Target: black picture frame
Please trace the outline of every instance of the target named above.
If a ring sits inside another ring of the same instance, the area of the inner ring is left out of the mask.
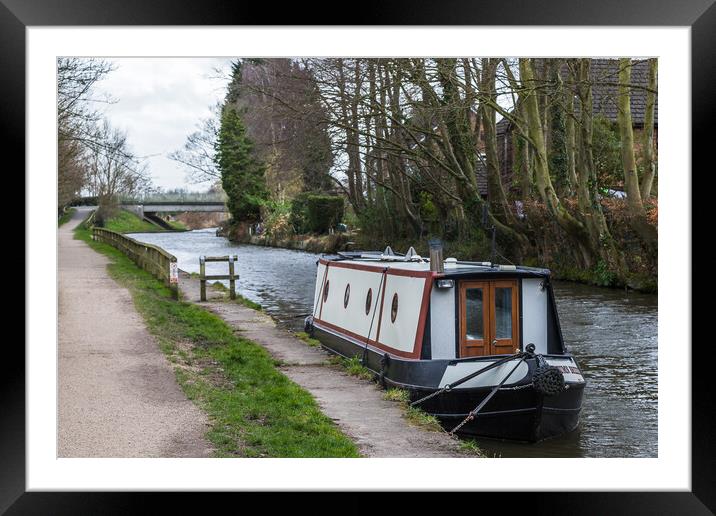
[[[709,123],[715,111],[712,90],[716,51],[716,7],[713,0],[650,1],[646,0],[557,0],[534,2],[515,0],[491,0],[479,2],[464,0],[444,0],[423,5],[404,0],[387,3],[363,1],[353,14],[344,8],[340,16],[335,2],[291,3],[242,3],[217,0],[143,0],[0,0],[0,50],[2,75],[0,79],[0,125],[4,133],[1,142],[6,149],[23,149],[25,141],[25,29],[29,26],[138,25],[276,25],[301,23],[312,25],[468,25],[691,26],[692,116],[692,163],[710,164]],[[510,512],[521,505],[532,512],[556,514],[608,514],[612,513],[669,514],[710,514],[716,511],[716,447],[713,402],[716,392],[711,378],[708,340],[694,340],[692,346],[692,457],[692,490],[688,492],[535,493],[481,494],[465,501],[492,504],[508,496]],[[158,495],[131,493],[27,493],[25,487],[25,358],[23,349],[16,344],[6,356],[0,377],[0,513],[15,514],[104,514],[144,512],[147,503]],[[374,507],[363,495],[353,494],[337,506],[364,513]],[[161,496],[165,511],[186,503],[184,495]],[[667,344],[688,349],[691,339],[691,321],[684,321],[684,342]],[[415,495],[402,507],[406,510],[425,503],[422,496]],[[318,19],[316,13],[333,13],[334,20]],[[19,157],[18,166],[24,168],[24,153],[13,153]],[[686,281],[692,282],[690,274],[678,271]],[[694,254],[693,270],[697,270],[698,256]],[[699,200],[707,203],[704,190]],[[698,206],[697,198],[693,196],[693,205]]]

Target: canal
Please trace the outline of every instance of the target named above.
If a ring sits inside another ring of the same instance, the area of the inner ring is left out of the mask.
[[[587,381],[580,428],[569,435],[535,444],[512,443],[492,440],[479,440],[480,447],[490,456],[513,457],[657,457],[658,384],[657,379],[657,296],[582,285],[568,282],[555,282],[555,292],[563,335],[568,348],[578,361]],[[287,329],[301,332],[304,318],[312,310],[317,255],[300,251],[236,244],[215,235],[214,229],[185,232],[132,234],[135,239],[160,246],[176,256],[180,269],[189,272],[199,272],[199,255],[238,254],[238,290],[245,297],[260,304]],[[207,274],[226,274],[226,263],[208,263]]]

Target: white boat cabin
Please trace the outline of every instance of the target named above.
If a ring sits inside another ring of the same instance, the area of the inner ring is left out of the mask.
[[[383,255],[377,253],[349,254],[319,259],[317,275],[313,319],[315,325],[360,345],[409,359],[455,359],[516,353],[532,342],[539,354],[562,354],[563,346],[549,281],[549,270],[475,262],[459,262],[453,258],[443,260],[441,268],[432,267],[430,262],[409,252],[407,256]]]

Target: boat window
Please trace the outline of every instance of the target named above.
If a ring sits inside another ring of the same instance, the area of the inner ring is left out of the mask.
[[[369,288],[368,292],[367,293],[365,307],[365,311],[366,315],[368,315],[370,311],[372,304],[372,289]]]
[[[500,339],[508,339],[512,338],[512,287],[507,288],[497,287],[495,289],[495,338]]]
[[[398,295],[399,294],[395,293],[392,300],[391,313],[391,322],[394,323],[396,319],[398,310]]]
[[[323,298],[324,304],[327,300],[329,290],[329,286],[330,282],[331,281],[327,280],[324,287]]]
[[[483,288],[468,288],[466,291],[466,337],[471,340],[482,340],[484,337],[484,317]]]
[[[346,287],[344,295],[344,308],[347,308],[350,296],[350,284],[347,284]]]

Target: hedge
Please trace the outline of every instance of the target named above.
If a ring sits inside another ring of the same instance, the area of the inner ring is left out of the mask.
[[[339,196],[323,195],[304,193],[296,197],[292,202],[290,221],[297,233],[305,233],[309,232],[318,233],[327,233],[330,227],[335,227],[343,218],[345,206],[343,197]]]

